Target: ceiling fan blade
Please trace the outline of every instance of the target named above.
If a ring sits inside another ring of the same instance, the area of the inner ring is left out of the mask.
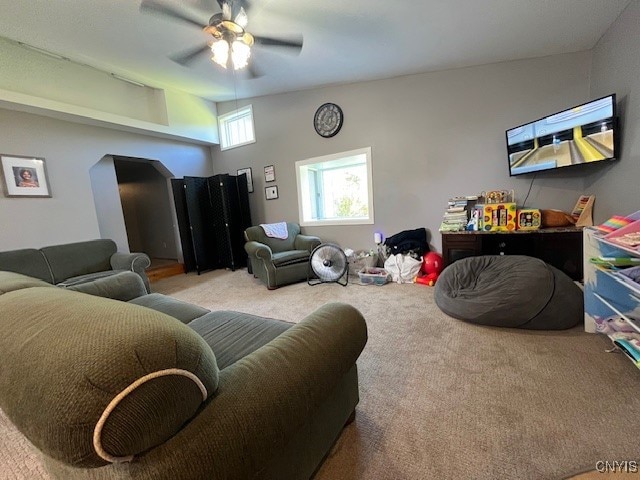
[[[206,52],[211,53],[210,45],[207,44],[192,48],[184,51],[170,56],[169,58],[175,62],[183,66],[188,66],[197,60],[201,58]]]
[[[217,0],[219,7],[224,10],[225,5],[230,5],[229,6],[233,13],[237,14],[242,7],[248,13],[251,7],[251,2],[248,0]]]
[[[213,11],[217,9],[218,2],[215,0],[197,0],[196,5],[201,9],[208,12]]]
[[[234,20],[235,23],[239,25],[245,30],[248,24],[248,17],[243,7],[241,7],[238,14],[236,16]]]
[[[221,4],[222,12],[222,18],[225,20],[231,20],[232,18],[232,7],[229,3],[225,2]]]
[[[254,35],[254,39],[256,44],[266,46],[273,46],[284,47],[294,49],[296,49],[298,53],[302,48],[303,44],[302,37],[294,40],[276,39],[276,38],[260,36]]]
[[[195,26],[202,28],[206,24],[193,15],[186,12],[182,11],[174,5],[154,0],[143,0],[140,7],[140,11],[147,12],[158,13],[174,19],[176,19]]]

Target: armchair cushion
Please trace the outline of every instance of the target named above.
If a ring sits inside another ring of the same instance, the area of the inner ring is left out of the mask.
[[[288,265],[297,263],[306,262],[309,260],[310,252],[307,250],[291,250],[289,251],[274,253],[272,256],[272,262],[276,267]]]

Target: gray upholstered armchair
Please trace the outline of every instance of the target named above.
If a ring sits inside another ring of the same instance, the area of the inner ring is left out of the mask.
[[[305,280],[307,279],[309,257],[313,249],[322,242],[317,236],[300,235],[300,226],[296,223],[287,222],[288,238],[282,239],[268,237],[261,226],[252,226],[245,230],[245,249],[249,257],[254,277],[259,278],[265,283],[268,289],[275,289],[281,286]]]

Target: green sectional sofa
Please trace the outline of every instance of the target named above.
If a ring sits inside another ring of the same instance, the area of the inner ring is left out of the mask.
[[[0,271],[10,271],[41,279],[51,284],[65,286],[89,282],[123,271],[132,271],[139,275],[145,285],[146,293],[150,292],[149,282],[145,271],[150,265],[150,258],[145,253],[118,253],[116,243],[108,238],[43,247],[39,249],[31,248],[0,252]]]
[[[311,478],[353,414],[359,399],[356,361],[368,340],[365,320],[355,308],[345,304],[326,304],[296,324],[230,311],[211,311],[159,294],[147,294],[140,277],[127,271],[99,281],[59,288],[41,280],[10,272],[0,272],[0,409],[42,454],[44,465],[55,479],[209,479],[253,479],[294,480]]]

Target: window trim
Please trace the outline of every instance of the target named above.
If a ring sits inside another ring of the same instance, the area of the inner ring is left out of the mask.
[[[256,138],[255,125],[253,113],[252,104],[249,104],[218,116],[218,126],[220,141],[220,147],[221,151],[224,151],[254,143],[256,143]],[[223,138],[226,138],[223,131],[223,124],[231,118],[239,116],[240,113],[244,113],[245,110],[248,110],[252,128],[253,138],[254,139],[224,147],[223,144]]]
[[[339,153],[321,156],[295,162],[296,182],[298,200],[299,222],[300,226],[325,226],[348,225],[365,225],[374,224],[373,180],[371,146]],[[311,164],[321,163],[338,160],[343,158],[362,154],[366,156],[367,185],[368,193],[368,218],[358,219],[349,218],[341,219],[334,218],[323,220],[310,220],[308,221],[304,219],[302,191],[301,184],[300,167]]]

